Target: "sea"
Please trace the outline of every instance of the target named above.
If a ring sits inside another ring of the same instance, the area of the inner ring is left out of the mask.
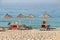
[[[40,6],[42,5],[36,6],[10,6],[2,5],[4,6],[0,6],[0,26],[3,27],[7,27],[7,26],[9,22],[13,22],[16,21],[19,25],[23,24],[27,24],[25,25],[30,26],[34,28],[40,28],[41,26],[41,24],[42,20],[46,20],[47,24],[45,25],[50,25],[52,27],[57,27],[55,28],[60,27],[60,9],[59,5],[55,6],[57,5],[53,6],[47,6],[49,5],[45,6]],[[34,15],[36,17],[34,18],[1,18],[1,16],[2,16],[6,13],[7,13],[12,16],[14,17],[15,16],[20,13],[21,13],[25,16],[29,14],[30,13]],[[44,13],[45,12],[51,16],[50,18],[40,18],[38,17]]]

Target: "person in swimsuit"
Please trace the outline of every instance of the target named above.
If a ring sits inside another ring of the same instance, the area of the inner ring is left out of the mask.
[[[46,28],[46,20],[43,20],[42,23],[41,28]]]

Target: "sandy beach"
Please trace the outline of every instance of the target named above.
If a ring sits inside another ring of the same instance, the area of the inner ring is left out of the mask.
[[[60,31],[42,31],[35,29],[31,29],[33,30],[8,30],[4,32],[0,32],[0,40],[60,40],[59,36],[60,38]]]

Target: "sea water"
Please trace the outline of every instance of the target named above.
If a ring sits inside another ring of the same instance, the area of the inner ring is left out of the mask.
[[[60,27],[60,6],[58,5],[49,5],[51,6],[47,5],[43,6],[42,5],[32,6],[34,5],[30,6],[26,5],[28,6],[24,5],[25,6],[20,6],[8,5],[0,5],[0,26],[5,27],[7,27],[8,22],[12,22],[15,21],[19,24],[21,25],[22,24],[27,24],[25,25],[37,28],[40,28],[41,26],[41,24],[42,20],[46,20],[47,24],[45,25],[50,25],[52,27]],[[12,16],[14,17],[15,16],[20,13],[21,13],[25,16],[29,14],[30,13],[31,13],[36,17],[34,18],[1,18],[1,16],[2,16],[6,13],[7,13]],[[38,17],[44,13],[44,12],[48,12],[46,13],[48,14],[52,17],[48,18],[40,18]]]
[[[52,27],[60,27],[60,18],[0,18],[0,26],[4,27],[8,27],[7,26],[9,22],[13,22],[16,21],[19,25],[23,24],[27,24],[25,25],[30,26],[34,28],[40,28],[41,26],[41,24],[42,20],[46,20],[47,24],[45,25],[50,25]]]

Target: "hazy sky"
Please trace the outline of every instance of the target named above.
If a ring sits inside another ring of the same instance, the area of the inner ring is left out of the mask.
[[[47,3],[51,4],[49,3],[58,4],[60,3],[60,0],[0,0],[0,3],[3,4],[7,4],[7,3],[9,4],[13,3],[11,4],[20,3],[25,3],[23,4],[30,3],[42,3],[42,4],[46,3],[47,5]]]
[[[55,13],[60,13],[60,0],[0,0],[0,12],[2,10],[2,8],[4,9],[4,8],[7,9],[10,8],[10,9],[19,9],[20,8],[20,9],[24,9],[24,8],[31,9],[33,8],[33,9],[38,9],[38,10],[36,10],[36,12],[35,12],[35,10],[34,10],[35,13],[40,12],[42,10],[42,11],[45,10],[48,11],[50,13],[50,12],[53,13],[53,11],[55,11]],[[22,11],[25,12],[25,10]],[[35,6],[34,6],[35,5]],[[5,10],[4,10],[5,11]],[[10,11],[11,11],[11,10]],[[38,11],[39,10],[39,11]],[[57,11],[56,10],[57,10]],[[15,11],[14,12],[15,12]],[[20,12],[20,11],[19,11]],[[2,13],[3,13],[3,12]]]
[[[15,6],[15,7],[17,6],[20,7],[23,6],[24,8],[25,6],[34,6],[35,7],[35,6],[41,6],[41,5],[44,5],[44,6],[46,5],[46,6],[49,6],[50,7],[50,6],[54,6],[54,7],[57,6],[60,7],[60,0],[0,0],[0,5],[2,7],[2,6],[4,7],[9,5],[9,7]],[[34,6],[34,5],[36,5]]]

